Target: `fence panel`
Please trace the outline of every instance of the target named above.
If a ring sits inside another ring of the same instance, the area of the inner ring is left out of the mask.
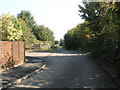
[[[2,41],[2,68],[5,69],[8,67],[10,67],[10,63],[12,56],[12,42],[4,41],[4,44]]]
[[[19,51],[20,55],[19,53],[20,57],[20,63],[23,63],[24,61],[25,51],[26,50],[22,48],[25,48],[24,44],[25,43],[21,41],[20,43],[19,41]]]
[[[1,51],[2,49],[1,53],[2,57],[1,55],[2,59],[2,68],[5,69],[13,67],[16,65],[24,62],[24,42],[22,41],[4,41],[0,42],[1,43],[2,43]]]
[[[17,65],[18,62],[19,64],[19,53],[18,44],[20,44],[16,41],[13,42],[13,48],[12,46],[13,50],[12,48],[13,52],[13,60],[15,63],[13,64]]]

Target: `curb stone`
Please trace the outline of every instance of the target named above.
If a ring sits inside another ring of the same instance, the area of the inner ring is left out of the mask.
[[[4,88],[8,88],[19,83],[24,80],[25,80],[34,74],[35,74],[46,67],[48,63],[45,61],[45,64],[41,65],[43,66],[34,71],[18,79],[13,81],[14,82],[9,83],[2,87],[2,90]],[[52,53],[44,57],[44,60],[48,57],[52,55],[54,52],[50,52]]]
[[[11,86],[19,83],[24,80],[28,78],[34,74],[35,74],[46,67],[48,63],[46,62],[42,67],[34,71],[33,72],[26,75],[10,83],[9,83],[3,87],[1,88],[7,88],[11,87]]]

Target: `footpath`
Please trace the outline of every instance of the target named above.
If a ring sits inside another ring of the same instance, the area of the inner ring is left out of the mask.
[[[26,60],[25,63],[18,66],[2,72],[2,88],[7,88],[11,86],[21,82],[21,81],[26,79],[32,75],[38,72],[46,66],[47,64],[46,60],[48,56],[52,55],[52,52],[49,52],[45,51],[47,52],[37,51],[26,51],[25,54],[26,54],[25,59]]]

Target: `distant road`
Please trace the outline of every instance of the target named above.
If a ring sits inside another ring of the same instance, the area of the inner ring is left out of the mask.
[[[98,65],[85,54],[80,53],[80,54],[73,52],[64,50],[60,50],[61,52],[54,53],[50,56],[47,59],[48,62],[48,66],[43,70],[27,79],[28,80],[23,81],[19,84],[14,87],[21,87],[38,88],[109,88],[113,87],[113,84],[104,72]],[[33,57],[39,57],[40,54],[37,54],[37,55]],[[32,56],[32,51],[31,54]],[[33,55],[35,54],[34,52]],[[39,53],[38,51],[37,53]]]

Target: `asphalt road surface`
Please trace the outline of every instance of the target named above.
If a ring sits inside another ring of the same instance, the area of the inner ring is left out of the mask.
[[[60,51],[62,52],[57,52],[52,54],[52,55],[47,58],[48,65],[47,66],[44,70],[42,70],[36,74],[27,79],[23,81],[19,84],[14,86],[15,87],[34,88],[110,88],[114,86],[114,85],[111,81],[111,79],[103,72],[105,71],[101,69],[99,65],[92,60],[88,55],[81,53],[79,54],[75,52],[63,50]],[[37,57],[39,57],[38,55]]]

